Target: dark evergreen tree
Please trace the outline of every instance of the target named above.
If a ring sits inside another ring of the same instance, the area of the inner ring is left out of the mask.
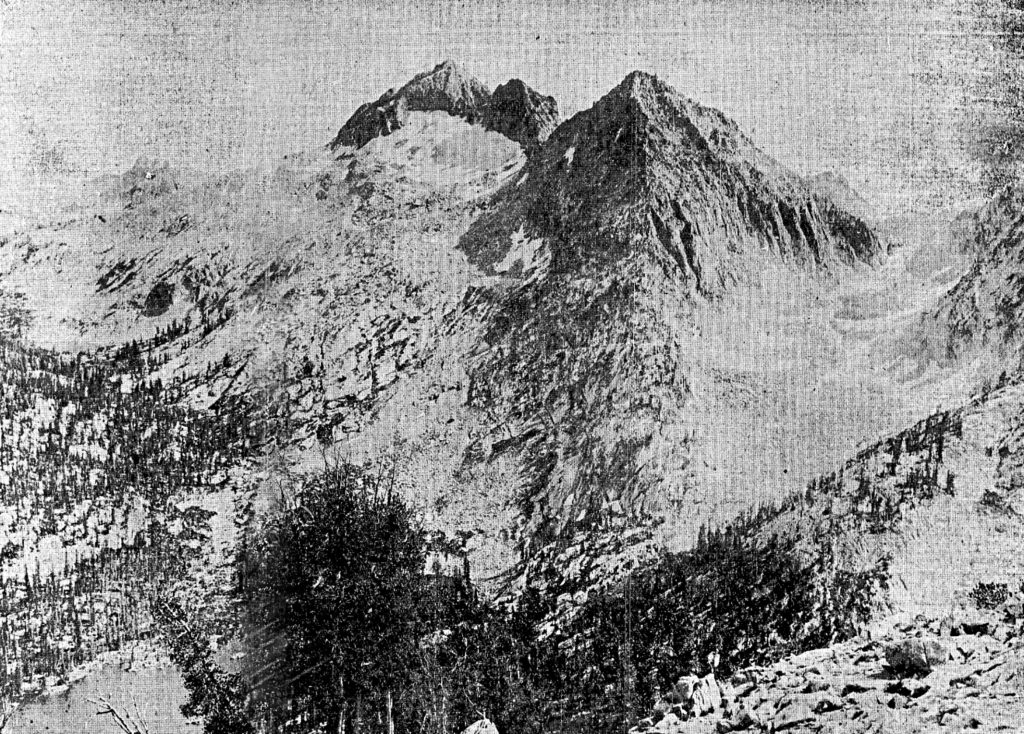
[[[307,480],[299,490],[295,503],[272,518],[246,579],[258,627],[271,633],[263,647],[272,659],[264,686],[278,695],[266,704],[277,721],[287,721],[289,710],[301,718],[303,731],[317,725],[357,733],[369,718],[392,723],[394,692],[406,682],[417,648],[419,628],[416,604],[425,565],[424,538],[405,503],[393,492],[391,479],[350,466],[341,466]]]

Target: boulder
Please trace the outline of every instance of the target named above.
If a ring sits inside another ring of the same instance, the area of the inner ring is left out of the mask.
[[[889,644],[885,649],[885,657],[887,665],[895,672],[922,675],[929,673],[933,668],[949,660],[950,653],[947,647],[937,639],[929,638],[908,638]]]
[[[745,707],[741,707],[731,718],[732,730],[739,731],[750,729],[762,729],[763,723],[757,713]]]
[[[722,698],[720,689],[713,674],[709,674],[697,682],[694,686],[692,700],[692,710],[695,716],[703,716],[714,712],[722,707]]]
[[[843,703],[839,698],[829,693],[818,693],[812,709],[816,713],[822,713],[840,710],[843,708]]]
[[[499,734],[497,728],[493,722],[485,717],[476,721],[463,730],[462,734]]]
[[[685,675],[678,679],[671,690],[666,696],[666,700],[671,703],[675,703],[687,705],[692,700],[694,688],[699,680],[696,676],[690,675]]]
[[[654,726],[653,730],[657,732],[670,732],[675,730],[683,721],[672,712],[668,712]]]
[[[814,720],[815,714],[808,704],[803,701],[796,701],[777,712],[773,720],[773,731],[783,731]]]
[[[923,681],[915,679],[901,679],[888,686],[885,692],[902,695],[908,698],[917,698],[922,696],[930,690],[930,685]]]

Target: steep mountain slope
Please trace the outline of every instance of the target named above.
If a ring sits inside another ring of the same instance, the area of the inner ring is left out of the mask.
[[[1021,420],[1024,390],[1017,382],[977,396],[961,409],[938,413],[863,450],[836,472],[813,481],[802,495],[735,526],[705,551],[725,556],[716,563],[694,564],[699,572],[672,587],[660,613],[637,611],[636,636],[671,612],[682,601],[693,602],[686,592],[743,565],[744,552],[759,558],[754,568],[766,569],[782,539],[795,539],[805,576],[821,574],[813,593],[794,609],[778,604],[760,626],[788,631],[789,637],[769,637],[753,650],[767,664],[736,666],[745,646],[743,615],[762,615],[791,578],[754,572],[744,587],[711,586],[712,601],[724,593],[730,601],[718,607],[718,615],[691,615],[666,638],[681,650],[676,636],[701,642],[722,653],[707,660],[688,658],[688,665],[670,670],[672,685],[661,688],[656,709],[633,730],[676,734],[721,731],[914,731],[961,730],[1010,731],[1021,715],[1021,701],[1014,680],[1021,661],[1022,567],[1019,550],[1024,539],[1024,516],[1020,515]],[[872,618],[865,626],[840,628],[815,640],[816,615],[834,609],[845,585],[865,572],[879,583],[868,598],[851,599],[855,608],[865,602]],[[630,574],[634,598],[650,583],[650,567],[664,574],[672,565],[651,557]],[[576,587],[575,592],[601,599],[599,590]],[[765,654],[773,645],[799,654]],[[786,615],[795,613],[802,622],[787,626]],[[798,583],[785,599],[800,595]]]
[[[847,179],[839,173],[833,172],[823,172],[807,178],[807,185],[817,194],[832,201],[843,209],[870,224],[876,223],[880,218],[878,213],[872,205],[852,187]]]
[[[270,439],[264,449],[286,451],[288,461],[310,468],[335,455],[358,461],[398,455],[405,463],[402,475],[412,500],[439,529],[472,531],[503,547],[498,534],[514,524],[503,494],[490,491],[497,469],[455,477],[474,422],[463,407],[465,384],[460,356],[470,349],[459,323],[463,294],[478,276],[457,251],[457,239],[476,215],[481,201],[517,172],[524,160],[519,144],[442,112],[414,112],[403,129],[335,159],[322,155],[289,157],[271,174],[232,173],[210,180],[144,161],[113,185],[106,208],[51,227],[18,229],[0,250],[5,286],[31,314],[25,338],[64,350],[104,350],[110,357],[124,353],[162,381],[194,377],[184,398],[195,407],[231,405],[252,411]],[[474,570],[490,576],[509,565],[502,553],[497,567],[482,558]]]
[[[721,114],[685,99],[655,77],[635,72],[596,104],[560,126],[527,165],[521,178],[499,196],[493,209],[479,217],[459,243],[471,262],[499,279],[494,286],[472,293],[469,302],[483,322],[482,344],[470,364],[470,406],[497,414],[491,438],[466,456],[478,462],[511,452],[524,458],[528,470],[521,491],[526,515],[555,534],[619,519],[669,512],[687,494],[692,437],[687,424],[696,359],[683,347],[694,328],[696,303],[725,294],[731,284],[757,282],[769,266],[835,274],[843,267],[875,260],[880,247],[875,237],[860,220],[810,192],[803,181],[761,152]]]
[[[398,457],[400,482],[433,527],[468,535],[474,573],[485,578],[510,569],[516,549],[534,552],[552,540],[666,519],[687,545],[702,522],[725,520],[767,496],[782,496],[850,450],[862,436],[885,432],[922,415],[914,390],[891,384],[866,345],[874,327],[848,316],[847,283],[872,276],[881,247],[868,228],[760,151],[721,114],[685,99],[653,77],[636,73],[586,112],[561,125],[527,159],[516,142],[445,111],[409,112],[402,127],[331,155],[291,156],[271,175],[228,174],[210,181],[144,161],[117,183],[102,211],[51,228],[18,231],[0,251],[5,286],[22,293],[34,319],[27,334],[64,348],[120,348],[160,379],[197,375],[187,399],[196,407],[232,405],[253,412],[285,463],[304,470],[337,456],[359,461]],[[814,425],[845,410],[826,437]]]
[[[720,114],[683,98],[652,76],[633,74],[590,110],[561,125],[526,161],[516,143],[445,111],[410,112],[403,127],[338,156],[290,156],[274,174],[191,181],[187,173],[144,162],[119,181],[103,214],[12,236],[0,262],[8,286],[24,293],[35,321],[28,333],[60,347],[133,347],[155,376],[199,375],[189,399],[197,407],[232,405],[254,411],[293,465],[315,467],[334,454],[360,461],[399,456],[401,482],[434,527],[468,534],[474,573],[483,578],[510,569],[513,548],[533,552],[552,540],[666,518],[685,546],[702,522],[725,520],[767,496],[785,495],[868,435],[920,415],[910,400],[894,409],[891,398],[905,390],[876,391],[862,407],[847,398],[862,390],[862,378],[838,381],[848,370],[834,342],[847,337],[828,305],[813,304],[880,253],[870,230],[764,154]],[[807,355],[821,368],[811,405],[792,393],[795,375],[808,382]],[[809,426],[839,405],[849,412],[826,440]],[[57,292],[76,303],[71,313],[56,298]],[[751,308],[760,315],[751,332]]]
[[[996,354],[993,366],[1015,370],[1019,365],[1018,351],[1021,331],[1020,311],[1024,298],[1024,189],[1016,185],[1009,185],[977,211],[959,222],[958,232],[962,240],[961,247],[973,256],[973,263],[945,297],[932,316],[938,327],[940,338],[945,337],[949,354],[963,354],[981,348]]]

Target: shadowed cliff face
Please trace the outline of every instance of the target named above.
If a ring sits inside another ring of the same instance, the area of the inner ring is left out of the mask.
[[[329,146],[333,151],[343,146],[362,147],[376,137],[388,135],[405,124],[411,111],[427,112],[440,111],[472,121],[477,118],[490,99],[490,90],[476,79],[464,73],[454,62],[444,61],[429,71],[421,73],[397,90],[389,90],[374,102],[362,104],[341,129]]]
[[[532,153],[548,138],[559,122],[558,106],[554,97],[542,95],[533,90],[520,80],[514,79],[496,88],[483,118],[483,123],[486,127],[520,143],[526,151]]]
[[[533,156],[518,181],[506,189],[460,240],[460,247],[483,272],[502,276],[494,286],[470,293],[467,306],[483,320],[483,341],[470,363],[470,404],[498,415],[488,457],[510,452],[523,456],[528,472],[520,497],[526,517],[553,533],[636,517],[681,500],[687,488],[691,436],[679,426],[692,398],[683,335],[692,328],[691,305],[726,293],[731,284],[756,281],[768,262],[823,273],[876,259],[879,241],[860,219],[810,191],[802,180],[761,152],[722,114],[685,99],[653,76],[634,72],[590,109],[561,124]]]
[[[975,347],[997,352],[999,359],[991,365],[998,372],[997,364],[1015,371],[1019,366],[1017,353],[1022,340],[1020,308],[1024,302],[1024,190],[1018,184],[1005,187],[979,210],[959,218],[956,236],[960,249],[974,258],[971,266],[944,297],[931,318],[940,324],[940,338],[944,340],[948,356],[970,353]]]

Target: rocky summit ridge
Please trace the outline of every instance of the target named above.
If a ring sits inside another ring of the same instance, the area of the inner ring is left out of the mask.
[[[492,94],[489,88],[449,59],[416,76],[400,88],[389,90],[374,102],[362,104],[342,127],[328,146],[333,152],[344,146],[361,148],[375,138],[388,135],[407,124],[409,112],[444,112],[495,131],[522,145],[528,152],[537,147],[557,125],[559,119],[557,103],[553,97],[541,95],[516,78],[500,86]]]
[[[548,237],[560,244],[553,254],[552,268],[575,268],[581,259],[617,260],[638,242],[661,243],[649,253],[700,296],[720,296],[731,283],[752,279],[768,260],[784,260],[801,266],[831,268],[874,260],[880,253],[879,241],[862,219],[814,190],[802,179],[756,147],[725,114],[688,99],[655,76],[637,70],[592,106],[559,126],[528,164],[524,178],[492,214],[481,218],[463,241],[468,255],[486,269],[503,258],[502,245],[525,218],[528,234]]]

